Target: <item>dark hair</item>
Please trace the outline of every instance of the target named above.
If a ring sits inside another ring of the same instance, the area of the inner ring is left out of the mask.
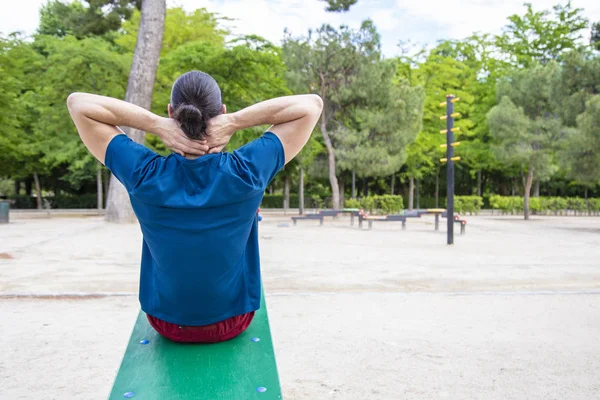
[[[222,104],[220,88],[215,80],[209,75],[201,71],[193,70],[182,75],[176,80],[172,88],[170,103],[173,110],[173,117],[179,124],[184,133],[191,139],[203,139],[206,133],[207,121],[214,117],[222,113]]]

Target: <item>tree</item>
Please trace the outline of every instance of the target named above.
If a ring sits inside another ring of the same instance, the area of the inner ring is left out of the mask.
[[[33,124],[33,128],[37,144],[44,155],[40,158],[50,171],[61,169],[61,180],[69,182],[72,188],[78,189],[89,180],[97,179],[98,208],[103,209],[102,165],[85,149],[63,103],[70,93],[77,91],[85,91],[113,97],[122,98],[125,93],[125,87],[130,59],[128,55],[123,55],[112,51],[110,43],[97,37],[78,40],[73,36],[59,38],[39,35],[34,42],[41,52],[48,54],[40,82],[44,82],[36,91],[36,102],[39,115]]]
[[[356,1],[358,0],[320,0],[327,3],[326,11],[333,12],[342,12],[349,11],[350,7],[358,2]]]
[[[166,9],[165,0],[143,0],[139,32],[129,77],[125,99],[127,101],[150,110],[154,83],[160,55]],[[135,222],[135,215],[132,210],[127,191],[124,186],[112,175],[107,203],[106,220],[110,222]],[[145,132],[139,130],[127,128],[127,134],[138,143],[144,143]]]
[[[413,142],[421,129],[424,92],[421,87],[411,87],[406,80],[395,81],[396,60],[372,64],[369,68],[365,68],[352,87],[351,92],[363,97],[362,102],[353,99],[358,106],[354,108],[348,108],[345,125],[332,132],[336,145],[336,155],[339,160],[338,166],[339,170],[353,171],[361,178],[388,176],[397,172],[405,162],[409,144]]]
[[[225,42],[225,38],[229,31],[219,26],[219,21],[228,19],[218,17],[214,14],[209,12],[204,8],[200,8],[188,13],[180,7],[166,9],[166,13],[164,29],[163,41],[161,49],[161,58],[166,56],[172,51],[184,44],[191,42],[203,42],[223,46]],[[115,39],[115,43],[121,47],[125,52],[133,52],[136,44],[140,23],[141,13],[136,9],[131,18],[123,23],[122,30],[122,35]]]
[[[590,40],[590,44],[595,51],[600,51],[600,22],[597,22],[592,25],[591,30]]]
[[[288,33],[285,38],[283,46],[285,63],[292,72],[296,82],[302,82],[302,86],[309,88],[312,93],[319,94],[324,102],[324,107],[320,122],[320,128],[328,155],[329,180],[332,192],[332,207],[340,208],[338,180],[336,174],[336,162],[334,144],[328,130],[339,126],[343,108],[348,106],[343,95],[348,91],[364,66],[370,63],[379,61],[381,57],[380,48],[380,40],[372,21],[366,20],[361,25],[360,29],[354,31],[346,26],[341,26],[339,31],[328,25],[324,25],[319,28],[314,36],[310,30],[308,37],[293,38]]]
[[[444,43],[426,53],[422,52],[413,58],[404,57],[398,68],[398,75],[407,78],[412,85],[422,85],[426,93],[423,115],[423,127],[415,142],[409,146],[404,177],[409,180],[408,208],[412,209],[414,196],[415,180],[436,173],[436,182],[438,182],[439,160],[443,155],[439,145],[445,143],[445,136],[441,135],[440,130],[444,129],[444,125],[440,120],[440,116],[445,114],[445,109],[439,106],[447,94],[453,94],[461,98],[461,102],[456,104],[456,111],[461,113],[461,118],[456,120],[455,126],[462,129],[457,137],[468,137],[473,126],[471,118],[473,107],[474,97],[471,91],[476,81],[476,71],[469,67],[466,63],[448,55]],[[439,191],[436,189],[436,200]]]
[[[554,93],[559,81],[559,68],[554,62],[545,66],[536,66],[531,69],[516,71],[499,85],[498,92],[499,104],[491,109],[488,115],[488,122],[492,136],[497,142],[495,149],[497,157],[505,162],[519,165],[521,169],[524,192],[524,205],[525,219],[529,219],[529,201],[532,184],[535,177],[543,178],[553,173],[557,169],[553,162],[553,154],[560,142],[567,135],[568,130],[563,126],[559,110],[560,106]]]
[[[503,34],[497,37],[497,45],[516,66],[527,67],[537,63],[545,64],[553,60],[558,60],[564,52],[570,49],[576,49],[582,37],[582,31],[588,27],[588,21],[582,15],[583,9],[573,7],[570,0],[564,5],[557,5],[553,7],[553,12],[547,11],[534,11],[532,3],[525,3],[526,13],[522,16],[515,14],[509,17],[510,24],[505,27]]]
[[[50,0],[40,9],[40,22],[37,30],[37,34],[62,37],[68,35],[73,35],[79,39],[92,36],[103,36],[119,30],[124,20],[131,18],[133,11],[141,8],[142,0],[85,0],[86,5],[78,0],[69,3],[58,0]]]
[[[587,188],[600,184],[600,95],[596,95],[587,102],[586,110],[577,117],[577,129],[568,140],[561,154],[567,169],[567,176]]]

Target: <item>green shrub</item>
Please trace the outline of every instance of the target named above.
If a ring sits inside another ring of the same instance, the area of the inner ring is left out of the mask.
[[[362,198],[361,197],[360,203],[362,208],[367,211],[372,213],[375,208],[375,200],[373,196],[367,196]]]
[[[478,214],[481,209],[483,205],[483,198],[479,196],[455,196],[454,203],[455,211],[459,213],[463,213]]]
[[[359,200],[355,199],[346,199],[345,202],[345,208],[361,208],[361,205]]]
[[[530,210],[535,213],[544,214],[552,213],[556,215],[560,214],[564,214],[570,211],[577,213],[596,213],[600,212],[600,199],[583,199],[576,197],[530,197]],[[524,199],[520,197],[499,196],[495,195],[490,197],[490,206],[494,209],[500,210],[504,213],[508,213],[523,212],[524,204]]]
[[[402,196],[396,195],[382,195],[378,196],[373,196],[375,203],[375,208],[380,210],[387,214],[391,214],[398,213],[403,209],[403,200]]]

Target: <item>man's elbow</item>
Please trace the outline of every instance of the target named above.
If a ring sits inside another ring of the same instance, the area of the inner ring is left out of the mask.
[[[69,110],[75,110],[81,103],[81,101],[83,93],[77,92],[75,92],[70,94],[67,98],[66,103]]]
[[[323,109],[323,105],[324,105],[323,101],[320,96],[316,94],[312,94],[311,96],[313,112],[314,112],[319,115],[320,115]]]

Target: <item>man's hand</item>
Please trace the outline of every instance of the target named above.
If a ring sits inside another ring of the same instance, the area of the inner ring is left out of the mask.
[[[211,154],[220,152],[227,144],[234,133],[236,132],[237,128],[235,121],[235,114],[221,114],[209,120],[207,124],[206,134],[207,144],[210,149],[207,152]]]
[[[180,128],[178,124],[174,119],[168,118],[161,118],[154,133],[159,136],[165,145],[174,152],[185,157],[187,155],[200,156],[204,155],[208,152],[209,148],[206,141],[190,140]]]

